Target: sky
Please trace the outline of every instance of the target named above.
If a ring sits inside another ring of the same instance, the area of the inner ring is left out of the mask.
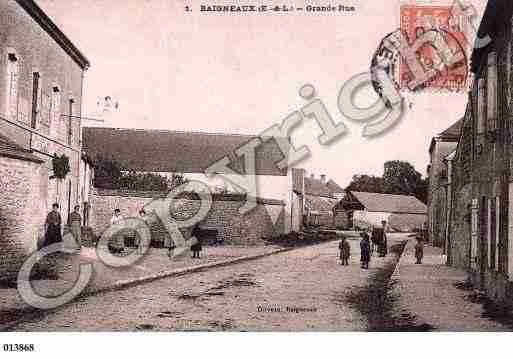
[[[102,126],[111,127],[233,133],[255,135],[280,122],[308,103],[297,94],[304,84],[313,84],[317,97],[324,103],[335,122],[343,122],[348,128],[348,133],[328,146],[319,144],[317,138],[322,132],[312,119],[305,119],[291,134],[295,147],[308,146],[312,155],[297,165],[316,175],[323,174],[346,187],[354,174],[382,175],[384,162],[391,160],[409,161],[424,176],[429,159],[428,148],[431,139],[463,116],[467,95],[425,92],[405,95],[408,106],[403,118],[393,129],[378,137],[366,138],[360,136],[364,125],[344,117],[337,108],[337,99],[340,88],[352,77],[369,69],[371,58],[383,37],[399,27],[399,0],[347,0],[342,4],[355,7],[356,11],[348,13],[232,13],[224,14],[200,12],[199,6],[213,4],[209,2],[170,0],[35,0],[41,7],[87,57],[92,64],[85,77],[83,116],[104,119]],[[108,116],[102,116],[96,101],[105,96],[111,96],[120,107]],[[376,94],[365,88],[355,99],[356,105],[365,106],[376,101]],[[478,13],[482,13],[484,0],[473,0]],[[305,1],[287,0],[286,5],[305,6]],[[245,4],[260,5],[259,1],[248,0]],[[238,2],[218,1],[214,4],[234,4]],[[193,11],[184,11],[187,4]],[[85,126],[95,123],[84,121]]]

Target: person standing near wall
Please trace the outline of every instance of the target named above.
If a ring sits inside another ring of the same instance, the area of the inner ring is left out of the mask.
[[[80,206],[76,205],[73,212],[69,215],[68,222],[71,232],[76,243],[76,246],[80,249],[82,243],[81,236],[81,226],[82,220],[81,216],[79,212],[80,210]]]
[[[61,233],[62,220],[61,216],[59,212],[59,206],[56,202],[52,206],[52,210],[48,214],[45,223],[45,239],[43,247],[56,243],[62,243],[62,231]]]
[[[116,238],[110,238],[108,246],[109,246],[109,250],[113,253],[119,253],[123,251],[124,247],[124,237],[117,233]],[[120,226],[122,222],[123,218],[120,209],[116,208],[112,217],[111,218],[110,222],[111,226]]]

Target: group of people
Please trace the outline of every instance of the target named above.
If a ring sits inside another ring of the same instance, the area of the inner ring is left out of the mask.
[[[48,214],[45,223],[45,233],[43,247],[45,247],[57,243],[63,243],[62,228],[62,218],[59,209],[59,204],[55,202],[52,206],[52,210]],[[80,206],[76,205],[68,217],[68,222],[67,222],[69,229],[79,249],[81,245],[81,234],[82,218],[79,212],[80,210]]]
[[[192,253],[192,258],[200,258],[200,254],[202,250],[202,243],[201,239],[199,226],[196,225],[193,229],[191,235],[197,239],[195,243],[191,245],[190,249]],[[110,221],[111,225],[115,225],[125,218],[121,214],[120,209],[116,208],[112,217]],[[137,247],[137,243],[135,243],[135,238],[132,236],[124,236],[124,246],[133,246]],[[140,209],[139,212],[140,219],[148,223],[148,217],[144,209]],[[171,257],[175,248],[173,241],[172,240],[168,247],[169,252],[169,256]],[[110,251],[122,251],[122,248],[111,248]]]
[[[364,231],[360,233],[361,238],[360,245],[360,261],[362,269],[369,269],[369,262],[371,261],[372,253],[376,250],[380,257],[385,257],[388,252],[388,248],[386,230],[386,221],[381,221],[382,226],[374,228],[371,232],[371,236],[366,232]],[[350,256],[350,245],[346,238],[343,238],[339,243],[341,265],[347,266]],[[417,242],[415,246],[415,250],[416,264],[422,264],[422,262],[424,251],[422,241],[422,234],[417,236]]]
[[[372,252],[372,247],[370,239],[368,234],[365,231],[360,233],[361,238],[360,245],[360,261],[362,269],[368,269],[371,258]],[[339,243],[341,265],[345,266],[349,265],[350,252],[351,250],[350,245],[347,239],[344,236]],[[386,236],[384,232],[383,231],[383,235]]]

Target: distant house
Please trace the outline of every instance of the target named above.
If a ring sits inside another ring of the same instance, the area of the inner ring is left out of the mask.
[[[332,189],[339,190],[340,186],[332,180],[326,182],[326,175],[321,175],[320,178],[315,178],[314,173],[309,176],[304,178],[305,188],[305,204],[304,221],[305,225],[322,226],[332,228],[336,227],[334,209],[340,200],[336,198]]]
[[[258,205],[257,211],[246,216],[236,216],[233,207],[240,208],[244,203],[240,201],[241,196],[225,196],[222,206],[216,205],[216,209],[229,207],[226,199],[230,199],[230,210],[221,215],[222,211],[215,211],[217,219],[207,218],[211,226],[215,226],[227,242],[242,243],[245,237],[256,237],[261,234],[267,236],[277,234],[276,227],[282,233],[300,230],[299,210],[302,206],[297,191],[293,191],[293,170],[286,168],[282,169],[277,166],[285,157],[275,139],[264,141],[253,149],[255,166],[246,168],[247,160],[244,155],[236,155],[239,148],[258,139],[257,136],[160,130],[85,127],[83,131],[83,143],[85,154],[94,161],[101,158],[116,160],[125,170],[150,173],[156,173],[167,176],[178,173],[183,174],[187,179],[201,181],[212,189],[222,186],[229,193],[247,193],[251,197],[256,194]],[[115,194],[111,200],[124,208],[125,214],[136,216],[138,210],[145,204],[140,195],[133,196],[132,205],[123,207],[123,203],[128,203],[128,196]],[[242,188],[233,183],[239,175],[255,175],[256,193],[251,193],[251,189]],[[229,165],[229,169],[217,171],[214,177],[206,176],[206,170],[224,158]],[[104,215],[96,215],[96,222],[93,226],[99,230],[108,225],[108,218]],[[96,201],[100,207],[106,206],[111,210],[113,205],[103,199]],[[100,208],[91,208],[92,213],[105,212]],[[259,229],[259,235],[246,232]],[[105,195],[107,191],[96,191]]]
[[[351,191],[346,191],[346,195],[337,207],[345,209],[348,217],[352,219],[353,225],[362,228],[366,228],[381,225],[382,220],[387,221],[389,229],[401,231],[411,231],[415,229],[420,229],[427,219],[427,208],[425,204],[413,196],[363,192]]]
[[[463,119],[460,119],[448,128],[436,136],[432,138],[429,149],[430,161],[427,171],[429,180],[428,193],[428,220],[427,227],[429,240],[433,245],[445,248],[446,244],[447,216],[447,207],[448,199],[447,195],[448,175],[448,171],[447,164],[445,160],[447,156],[453,152],[456,148],[460,135]]]
[[[331,178],[327,183],[326,185],[331,192],[332,196],[340,200],[344,197],[345,193],[345,190],[333,180]]]

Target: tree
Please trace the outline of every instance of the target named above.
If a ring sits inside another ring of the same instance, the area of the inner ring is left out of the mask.
[[[353,176],[352,181],[345,190],[378,193],[398,194],[407,195],[413,195],[421,201],[427,204],[428,178],[423,179],[421,174],[408,162],[395,160],[397,161],[387,161],[384,165],[383,177],[362,174]]]
[[[418,172],[415,169],[410,163],[402,161],[387,161],[384,165],[384,172],[383,177],[385,194],[386,193],[413,195],[417,192],[418,187],[422,185],[422,175]]]
[[[172,174],[171,178],[155,173],[148,173],[132,171],[125,171],[121,165],[115,161],[116,160],[99,158],[95,163],[95,167],[94,186],[98,188],[111,189],[119,189],[139,191],[168,191],[180,185],[188,182],[184,175],[180,174]]]
[[[122,176],[122,168],[118,163],[113,160],[100,158],[95,161],[94,170],[95,168],[94,181],[94,187],[108,189],[115,189],[119,188],[120,180]]]
[[[363,175],[354,175],[350,184],[346,189],[347,190],[363,192],[382,193],[384,192],[384,185],[383,178],[381,177],[362,174]]]
[[[120,179],[118,188],[121,189],[139,191],[167,191],[169,187],[169,182],[168,178],[158,174],[150,173],[140,173],[133,171],[127,173],[123,173]]]
[[[181,185],[189,182],[189,181],[183,174],[177,173],[173,173],[171,179],[169,180],[168,187],[169,189],[173,189]]]
[[[421,180],[417,186],[414,196],[424,203],[428,204],[427,203],[428,197],[429,179],[427,178],[423,178],[425,179],[421,179]]]

